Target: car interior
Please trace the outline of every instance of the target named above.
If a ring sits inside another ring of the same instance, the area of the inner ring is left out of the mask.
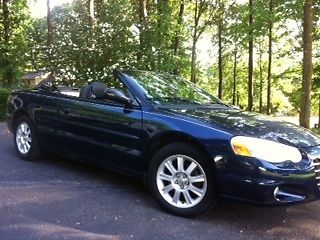
[[[109,88],[105,83],[99,82],[95,81],[97,82],[91,82],[93,83],[83,85],[80,89],[78,88],[69,87],[65,86],[57,86],[57,92],[58,92],[65,95],[82,98],[83,99],[94,99],[107,100],[105,95],[109,95],[109,100],[112,100],[112,96],[117,97],[133,99],[132,94],[124,86],[122,87],[125,91],[113,87]]]

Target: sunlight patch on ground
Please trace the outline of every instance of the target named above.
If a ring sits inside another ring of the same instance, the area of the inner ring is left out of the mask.
[[[39,238],[54,238],[58,237],[61,239],[74,239],[103,240],[117,240],[122,238],[114,235],[95,233],[86,231],[74,228],[61,226],[54,224],[43,222],[39,223],[21,224],[15,224],[4,227],[1,228],[1,231],[8,231],[18,229],[26,231],[33,232],[34,236]]]

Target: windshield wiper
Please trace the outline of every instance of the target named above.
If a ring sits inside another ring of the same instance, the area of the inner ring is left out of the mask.
[[[231,107],[231,106],[222,102],[210,102],[203,104],[206,106],[218,105],[222,106]]]
[[[195,104],[199,105],[201,104],[192,100],[183,98],[175,97],[165,97],[162,99],[169,100],[168,102],[170,103],[170,100],[172,100],[179,103],[179,102],[184,103]]]

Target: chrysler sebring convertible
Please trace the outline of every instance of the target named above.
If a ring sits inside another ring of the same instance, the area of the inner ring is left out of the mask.
[[[52,150],[79,160],[84,161],[143,179],[158,202],[166,210],[179,216],[190,216],[199,214],[209,210],[216,204],[219,198],[229,198],[266,205],[279,205],[314,201],[320,198],[320,139],[310,131],[287,122],[283,122],[260,115],[243,111],[224,103],[182,78],[169,74],[140,71],[129,71],[115,70],[113,75],[104,80],[89,82],[81,86],[72,87],[52,79],[45,80],[32,90],[13,91],[8,100],[7,123],[10,130],[14,135],[14,143],[18,156],[24,160],[34,160],[44,151]]]

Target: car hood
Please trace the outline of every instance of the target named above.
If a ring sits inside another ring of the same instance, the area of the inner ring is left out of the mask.
[[[161,109],[167,113],[183,115],[185,117],[196,119],[214,126],[226,131],[230,132],[235,135],[251,136],[283,143],[288,145],[292,145],[297,147],[302,148],[320,145],[320,141],[319,137],[308,130],[291,123],[277,120],[277,119],[258,114],[251,113],[227,107],[216,108],[204,107],[191,108],[175,107],[166,107]]]

